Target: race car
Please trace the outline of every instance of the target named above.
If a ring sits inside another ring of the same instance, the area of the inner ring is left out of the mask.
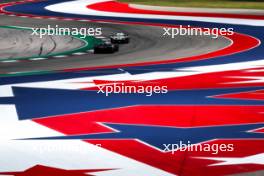
[[[123,33],[117,33],[115,34],[110,37],[111,41],[111,43],[115,43],[124,44],[129,43],[130,39],[128,35]]]
[[[115,44],[103,42],[103,43],[98,44],[94,46],[94,52],[95,54],[104,53],[113,53],[118,51],[119,50],[119,46]]]
[[[119,45],[111,42],[111,39],[106,37],[101,38],[102,41],[107,44],[113,44],[116,49],[118,50],[119,49]]]

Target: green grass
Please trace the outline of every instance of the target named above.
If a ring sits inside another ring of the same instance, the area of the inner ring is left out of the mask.
[[[198,7],[217,8],[233,8],[252,9],[264,9],[264,0],[120,0],[118,1],[125,2],[139,4],[154,5],[163,6],[167,6],[186,7]]]

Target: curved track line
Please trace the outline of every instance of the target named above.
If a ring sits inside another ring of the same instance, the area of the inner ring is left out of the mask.
[[[95,4],[88,5],[87,8],[90,9],[98,11],[107,12],[125,13],[140,14],[146,14],[161,15],[180,16],[185,16],[204,17],[209,17],[228,18],[248,19],[253,19],[262,20],[264,19],[264,15],[250,15],[236,14],[216,13],[202,12],[204,13],[198,12],[173,12],[154,10],[148,10],[138,9],[134,7],[132,7],[128,4],[115,1],[107,1],[105,2],[99,2]]]
[[[225,38],[227,38],[233,42],[228,46],[222,49],[212,52],[200,55],[189,57],[172,59],[170,60],[163,61],[143,62],[131,64],[124,64],[107,66],[95,67],[88,67],[73,69],[67,69],[63,71],[73,71],[88,70],[106,68],[112,68],[125,67],[136,66],[155,65],[186,62],[190,62],[209,59],[213,59],[217,57],[225,56],[234,54],[247,51],[254,48],[259,46],[262,42],[260,40],[254,37],[245,34],[235,33],[232,35]],[[173,27],[177,27],[179,26],[171,25],[156,24],[148,23],[135,23],[117,22],[115,23],[122,24],[132,24],[143,25],[156,26]],[[244,41],[248,41],[245,44]]]
[[[151,62],[139,63],[131,64],[119,65],[100,67],[82,68],[78,70],[88,69],[109,68],[124,67],[131,66],[148,65],[172,63],[184,62],[188,62],[207,59],[217,57],[235,54],[236,53],[243,52],[254,48],[260,45],[260,40],[259,40],[254,37],[244,34],[236,33],[232,36],[228,36],[227,38],[228,38],[232,41],[232,45],[229,46],[220,50],[205,54],[191,57],[173,59],[166,61]],[[116,23],[145,25],[159,26],[170,27],[177,27],[177,25],[156,24],[152,23],[148,23],[144,22],[145,23],[129,22],[116,22]],[[6,4],[1,7],[2,11],[6,13],[11,13],[4,10],[7,7],[14,5],[23,3],[28,1],[22,1],[24,2],[11,3]],[[58,17],[56,18],[71,20],[81,20],[82,18],[77,19],[73,18],[68,18]],[[34,15],[30,14],[24,14],[16,13],[16,15],[26,15],[29,17],[34,17]],[[112,22],[114,21],[103,20],[99,20],[97,21],[99,22]],[[101,2],[104,3],[109,3],[113,4],[118,2],[113,1],[109,1],[107,2]],[[96,4],[90,6],[94,6],[92,7],[99,6],[100,8],[100,3],[96,3]],[[44,18],[51,18],[55,16],[53,16],[44,16]],[[69,69],[71,70],[67,70],[65,71],[75,70],[77,69]],[[104,9],[108,6],[103,6]],[[244,44],[243,41],[248,41]],[[110,11],[112,10],[110,5]],[[124,9],[124,11],[129,9]],[[91,21],[96,21],[98,20],[93,20]]]

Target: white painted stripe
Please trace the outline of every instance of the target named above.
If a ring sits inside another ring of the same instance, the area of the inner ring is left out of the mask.
[[[29,138],[34,137],[51,136],[64,135],[56,131],[38,124],[30,120],[18,121],[15,105],[0,105],[0,147],[1,159],[0,172],[9,171],[22,171],[38,164],[53,167],[72,170],[81,169],[114,169],[109,171],[99,172],[92,175],[101,176],[135,176],[135,172],[139,176],[144,176],[148,175],[157,176],[171,176],[173,175],[126,157],[97,146],[78,140],[59,140],[55,141],[45,140],[11,140],[9,139]],[[120,169],[116,169],[114,168],[122,168]]]
[[[78,52],[76,53],[71,54],[74,55],[84,55],[88,53],[83,52]]]
[[[31,27],[27,27],[17,26],[11,26],[9,27],[13,27],[21,29],[33,29]]]
[[[56,56],[51,56],[57,58],[63,58],[68,56],[66,55],[58,55]]]
[[[208,13],[233,14],[238,14],[257,15],[264,15],[264,14],[263,10],[251,9],[244,9],[226,8],[210,8],[192,7],[177,7],[161,6],[157,6],[138,4],[129,4],[130,7],[142,10],[152,10],[157,11],[176,12],[185,12],[204,13]]]
[[[101,2],[108,1],[108,0],[77,0],[73,1],[65,2],[51,5],[45,7],[47,10],[55,12],[66,13],[82,15],[91,15],[100,16],[117,17],[138,18],[143,19],[141,18],[148,19],[163,19],[180,20],[195,21],[210,22],[215,23],[234,24],[239,24],[257,26],[264,26],[264,20],[243,19],[231,18],[209,17],[201,17],[179,16],[159,15],[139,14],[121,13],[109,12],[97,11],[92,9],[88,9],[87,6],[93,4]]]
[[[39,60],[45,60],[49,58],[32,58],[28,60],[36,61]]]
[[[0,61],[4,63],[9,63],[18,62],[18,60],[3,60],[5,61]]]
[[[88,53],[93,53],[94,51],[92,48],[91,50],[87,50]]]
[[[21,87],[44,88],[67,89],[80,89],[90,87],[94,87],[95,85],[92,80],[105,80],[114,81],[133,80],[150,81],[170,78],[174,78],[186,76],[190,76],[209,73],[229,71],[242,70],[262,68],[264,60],[260,60],[258,61],[253,61],[237,63],[225,64],[220,65],[204,66],[194,67],[190,67],[169,71],[157,71],[153,70],[152,72],[144,73],[140,74],[132,75],[126,72],[118,74],[106,75],[98,76],[94,76],[61,80],[42,82],[27,83],[15,84],[6,86],[5,85],[6,89],[11,89],[11,86]]]

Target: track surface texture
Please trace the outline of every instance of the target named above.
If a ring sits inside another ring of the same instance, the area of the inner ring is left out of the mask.
[[[229,40],[223,37],[219,37],[218,39],[214,39],[210,36],[178,36],[173,39],[167,36],[163,36],[164,31],[162,27],[149,27],[137,25],[100,24],[87,22],[55,21],[42,19],[42,23],[39,25],[39,20],[33,19],[26,19],[22,18],[1,16],[0,25],[10,25],[14,24],[29,27],[46,27],[50,24],[53,28],[56,24],[60,27],[85,28],[93,27],[91,28],[101,27],[102,29],[103,36],[109,36],[117,32],[123,32],[129,34],[131,38],[131,42],[126,45],[120,45],[120,51],[114,54],[102,54],[96,55],[92,53],[81,56],[73,56],[66,58],[64,58],[27,63],[0,63],[0,71],[9,71],[16,72],[20,71],[51,70],[85,67],[100,66],[135,63],[141,62],[166,60],[193,56],[207,53],[224,48],[230,44]],[[39,48],[36,43],[36,48]]]
[[[10,59],[28,57],[37,56],[39,57],[54,54],[71,50],[79,48],[83,46],[84,42],[74,38],[70,36],[55,36],[45,35],[40,38],[40,37],[36,35],[32,35],[32,31],[15,29],[0,28],[0,58],[6,58]]]

